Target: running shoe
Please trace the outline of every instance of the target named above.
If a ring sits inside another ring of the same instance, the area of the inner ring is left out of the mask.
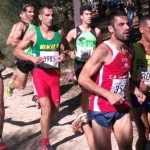
[[[4,142],[0,142],[0,150],[8,150],[7,146],[6,145]]]
[[[83,132],[82,127],[82,123],[87,124],[88,122],[88,120],[87,113],[82,113],[84,114],[80,114],[77,118],[77,119],[73,121],[72,126],[72,128],[73,132],[74,132],[78,131]]]
[[[47,145],[42,145],[42,150],[54,150],[52,146],[51,147],[50,143],[45,144]]]
[[[11,85],[13,81],[11,79],[8,83],[7,90],[7,94],[10,98],[13,94],[13,89],[10,88],[10,84]]]

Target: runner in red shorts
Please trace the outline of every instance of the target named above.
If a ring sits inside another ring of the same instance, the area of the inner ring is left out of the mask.
[[[52,7],[47,5],[41,7],[39,11],[39,18],[41,22],[41,26],[37,27],[26,34],[24,38],[19,44],[16,48],[14,54],[19,58],[32,61],[35,65],[34,69],[32,70],[33,78],[33,79],[41,107],[41,112],[42,110],[40,122],[41,123],[42,143],[42,150],[51,150],[53,149],[49,142],[48,132],[49,130],[51,118],[58,113],[58,110],[60,102],[60,86],[59,82],[60,76],[60,62],[64,61],[64,51],[61,53],[60,49],[64,49],[67,44],[67,41],[64,35],[63,31],[58,29],[53,26],[53,21],[54,11]],[[25,54],[23,50],[27,45],[31,44],[32,42],[33,46],[33,56]]]

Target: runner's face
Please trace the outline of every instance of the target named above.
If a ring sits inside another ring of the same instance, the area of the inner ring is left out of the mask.
[[[146,22],[142,28],[143,32],[142,30],[142,35],[147,42],[150,42],[150,20],[146,20]]]
[[[86,10],[86,12],[85,10],[81,16],[82,22],[86,23],[87,24],[91,24],[92,20],[92,12],[88,10]]]
[[[114,28],[113,26],[114,30],[114,34],[115,38],[119,40],[124,42],[128,40],[129,38],[129,33],[130,29],[128,24],[128,20],[126,16],[117,16],[113,19],[115,19],[114,24]]]
[[[44,8],[43,11],[39,17],[42,22],[42,24],[46,25],[47,27],[51,27],[53,25],[53,21],[54,11],[53,9]]]
[[[25,12],[21,12],[20,15],[21,20],[24,21],[26,17]]]
[[[34,20],[34,15],[35,11],[34,7],[30,7],[30,6],[26,8],[25,14],[27,19],[31,22]]]

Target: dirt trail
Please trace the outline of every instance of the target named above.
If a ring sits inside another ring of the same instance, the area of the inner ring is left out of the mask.
[[[5,99],[5,108],[6,114],[4,128],[4,138],[10,150],[40,150],[40,143],[41,137],[39,121],[40,114],[40,110],[37,109],[32,101],[33,92],[32,87],[31,76],[29,79],[26,88],[23,90],[15,90],[12,97],[7,97],[6,92],[7,83],[12,73],[12,68],[8,68],[3,72],[5,91],[4,97]],[[68,70],[64,70],[62,74],[61,83],[61,105],[59,114],[58,118],[52,120],[52,127],[49,132],[51,136],[50,135],[50,140],[55,149],[60,150],[89,150],[87,145],[86,140],[84,135],[79,133],[78,134],[74,134],[71,129],[71,125],[72,121],[76,118],[78,114],[80,114],[81,110],[79,106],[80,92],[80,88],[76,85],[72,84],[68,84],[67,79],[67,74]],[[113,150],[118,150],[113,134],[112,136],[112,144]],[[137,131],[133,122],[134,128],[134,137],[133,148],[137,139]]]

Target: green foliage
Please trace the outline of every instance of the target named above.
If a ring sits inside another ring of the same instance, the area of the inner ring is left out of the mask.
[[[56,24],[61,27],[66,31],[66,33],[72,28],[73,28],[74,21],[73,20],[73,8],[71,0],[30,0],[1,0],[0,7],[0,43],[1,51],[6,55],[6,59],[2,62],[4,66],[13,66],[14,64],[13,48],[10,46],[6,46],[6,40],[12,27],[14,23],[18,22],[19,18],[19,14],[23,4],[30,3],[34,5],[37,11],[42,4],[50,4],[54,6],[55,10],[55,24]]]
[[[19,7],[18,3],[13,0],[1,0],[0,7],[0,45],[1,49],[6,56],[6,58],[3,62],[4,65],[7,66],[12,66],[14,61],[12,53],[13,48],[11,47],[6,47],[6,40],[9,33],[13,24],[19,19],[19,14],[18,16],[20,9],[19,11]]]

